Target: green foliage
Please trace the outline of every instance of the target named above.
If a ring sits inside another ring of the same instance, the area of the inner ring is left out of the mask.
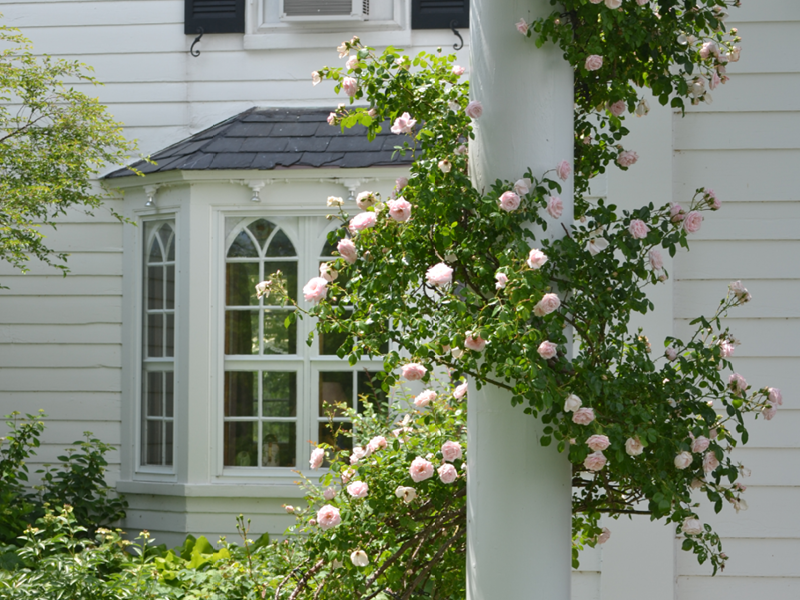
[[[25,272],[27,260],[34,257],[67,273],[66,254],[54,252],[45,245],[42,225],[56,226],[56,218],[72,207],[83,208],[89,213],[100,206],[107,194],[91,181],[92,176],[106,165],[123,163],[135,146],[123,137],[121,127],[97,100],[69,86],[77,83],[98,85],[97,81],[89,74],[90,68],[76,61],[57,60],[47,56],[35,56],[29,41],[13,28],[0,25],[0,40],[4,48],[0,54],[0,169],[4,175],[0,179],[0,259]]]

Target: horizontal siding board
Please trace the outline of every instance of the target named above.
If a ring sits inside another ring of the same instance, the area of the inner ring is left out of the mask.
[[[121,403],[121,392],[65,392],[60,390],[49,392],[34,391],[16,392],[0,391],[0,410],[4,415],[13,411],[35,414],[40,408],[53,420],[68,420],[75,419],[90,425],[93,421],[118,421],[120,417]]]
[[[800,93],[800,73],[746,73],[732,72],[738,67],[731,67],[731,79],[713,92],[713,101],[711,105],[704,103],[694,106],[689,106],[686,111],[686,115],[698,115],[752,112],[785,111],[798,110],[797,98]],[[771,92],[765,94],[766,88]]]
[[[688,114],[683,118],[675,119],[674,136],[674,150],[725,150],[748,149],[800,149],[800,140],[796,133],[800,128],[800,112],[750,112],[748,113],[706,113]]]
[[[744,495],[746,499],[751,488],[757,486],[784,487],[791,486],[800,487],[800,450],[797,439],[790,437],[786,442],[794,444],[795,448],[755,448],[752,441],[745,446],[736,448],[729,456],[735,464],[740,463],[751,469],[751,476],[741,481],[749,488]],[[763,435],[763,431],[769,431],[775,420],[783,418],[785,412],[780,412],[771,422],[760,420],[750,425],[747,429],[758,430]],[[800,528],[796,535],[800,539]],[[773,432],[777,438],[778,432]],[[780,464],[780,468],[775,467]]]
[[[122,275],[122,252],[75,252],[68,255],[67,262],[71,274],[82,275]],[[36,260],[31,260],[26,264],[31,273],[41,275],[60,274],[59,270]],[[8,274],[18,275],[19,271],[7,263],[0,261],[0,278]]]
[[[121,360],[122,346],[118,344],[111,345],[107,344],[63,344],[59,345],[51,344],[46,345],[36,344],[0,344],[0,363],[5,367],[112,367],[121,368]]]
[[[794,241],[800,240],[800,215],[784,219],[766,218],[762,210],[760,214],[755,214],[749,219],[726,219],[719,213],[705,213],[700,231],[691,236],[690,242],[705,240],[714,241],[743,241],[747,240]],[[787,203],[792,208],[800,212],[800,203]]]
[[[739,73],[764,72],[781,73],[796,73],[800,71],[800,65],[793,53],[782,50],[785,39],[793,39],[800,35],[800,21],[782,21],[778,22],[753,22],[737,24],[739,31],[739,35],[743,38],[741,58],[739,62],[729,66],[728,70],[731,77],[735,77]],[[783,15],[775,11],[774,15],[780,19]]]
[[[76,437],[65,437],[63,442],[58,444],[54,443],[42,444],[36,451],[36,456],[26,462],[29,464],[44,465],[55,465],[59,463],[59,456],[66,456],[70,448],[75,449],[75,442],[80,441],[84,441],[82,434],[83,430],[91,431],[95,437],[105,443],[110,443],[109,439],[114,438],[119,438],[118,434],[111,433],[102,428],[102,431],[96,431],[98,423],[95,422],[86,424]],[[104,455],[109,465],[118,466],[120,461],[119,450],[118,446]],[[106,437],[111,434],[111,438]],[[42,467],[37,465],[37,469]]]
[[[76,296],[64,297],[42,296],[16,296],[0,295],[0,314],[17,324],[81,324],[104,323],[120,323],[122,319],[122,302],[121,297],[109,296],[96,297],[92,296]]]
[[[722,578],[739,577],[791,577],[800,578],[800,539],[722,539],[723,547],[729,558],[723,571],[716,576]],[[708,574],[708,565],[699,565],[694,555],[686,552],[678,552],[677,569],[680,576]]]
[[[748,357],[735,356],[734,365],[737,371],[744,375],[750,385],[757,386],[769,386],[781,388],[784,398],[784,408],[800,408],[800,378],[795,376],[800,370],[800,359],[794,358]]]
[[[118,275],[106,276],[83,276],[70,274],[66,277],[59,275],[36,275],[30,273],[26,274],[4,276],[2,283],[7,286],[9,290],[0,290],[0,297],[9,297],[21,295],[43,295],[47,294],[60,297],[73,296],[84,296],[89,292],[94,296],[120,296],[122,292],[122,277]]]
[[[0,324],[0,343],[60,344],[72,343],[77,339],[84,343],[122,344],[121,323],[104,323],[102,324],[80,324],[34,325]]]
[[[742,282],[754,298],[750,302],[738,306],[730,310],[728,320],[735,321],[754,318],[783,317],[800,318],[800,281],[795,279],[779,280],[747,279]],[[710,315],[716,308],[721,300],[726,297],[729,280],[678,280],[674,282],[674,316],[679,319],[692,319],[701,314]]]
[[[677,578],[676,597],[682,600],[704,600],[728,598],[769,598],[769,600],[797,600],[800,587],[800,578],[738,577],[730,577],[726,578],[706,576],[702,577],[693,576]]]
[[[11,15],[6,23],[22,29],[37,27],[67,27],[92,25],[111,26],[121,23],[144,24],[183,23],[183,0],[161,0],[151,1],[133,0],[61,2],[57,1],[40,2],[34,1],[24,3],[24,9],[15,3],[4,3],[4,13]]]
[[[782,21],[800,21],[800,4],[793,0],[758,0],[758,2],[743,2],[740,7],[730,9],[727,24],[730,27],[737,26],[742,23],[753,22],[768,22],[776,20],[777,16]]]
[[[63,390],[67,392],[93,391],[114,392],[121,390],[121,368],[6,368],[0,367],[0,389],[7,391],[54,391]]]
[[[749,487],[744,495],[749,506],[748,510],[736,513],[732,506],[726,504],[720,513],[714,515],[713,506],[706,500],[702,502],[699,493],[697,497],[701,504],[697,510],[701,521],[709,523],[722,538],[789,539],[800,539],[800,527],[795,517],[800,500],[800,487]],[[748,479],[742,480],[747,485]]]
[[[800,279],[800,261],[791,260],[779,261],[775,257],[784,257],[800,256],[800,241],[745,240],[737,242],[729,241],[690,240],[690,252],[679,251],[674,258],[673,277],[680,280],[693,279],[722,279],[736,280],[759,279]]]
[[[726,322],[730,327],[732,335],[743,343],[735,349],[732,359],[734,367],[738,369],[738,360],[745,357],[752,357],[771,358],[775,357],[788,358],[800,358],[800,345],[786,342],[800,338],[800,319],[778,318],[771,319],[742,319]],[[688,341],[695,330],[696,326],[689,325],[690,321],[679,319],[675,321],[675,334],[680,339]]]
[[[44,243],[51,249],[56,252],[122,252],[122,225],[117,223],[87,222],[85,223],[60,223],[56,229],[42,230],[45,237]]]
[[[573,571],[571,578],[571,600],[601,600],[601,593],[600,589],[601,581],[601,576],[600,572],[579,572]]]

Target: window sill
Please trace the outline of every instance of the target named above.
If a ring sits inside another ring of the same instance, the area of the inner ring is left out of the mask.
[[[302,498],[305,494],[301,488],[293,483],[296,474],[291,473],[292,481],[287,480],[280,482],[269,482],[249,483],[239,482],[207,484],[190,484],[143,481],[118,481],[116,485],[117,491],[124,494],[153,495],[189,497],[246,498]]]
[[[328,32],[323,33],[310,30],[302,32],[291,32],[275,31],[244,35],[244,50],[294,49],[327,48],[331,50],[331,63],[336,64],[337,56],[334,52],[336,47],[355,33],[366,46],[377,47],[395,46],[405,48],[408,52],[412,46],[434,47],[441,46],[444,52],[449,53],[454,43],[459,42],[451,31],[445,29],[433,30],[414,30],[372,29],[360,32],[349,29],[334,33]],[[464,49],[469,47],[469,29],[460,29],[459,32],[464,39]]]

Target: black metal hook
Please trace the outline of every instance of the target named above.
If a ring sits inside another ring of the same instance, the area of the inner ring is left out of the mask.
[[[457,24],[458,26],[458,21],[455,19],[450,22],[450,26],[452,31],[458,38],[460,42],[460,45],[456,44],[453,45],[453,48],[457,51],[463,48],[464,44],[463,38],[460,33],[456,29]]]
[[[204,32],[203,27],[197,27],[197,31],[199,35],[195,38],[190,48],[190,55],[194,57],[198,57],[200,55],[200,51],[194,49],[196,44],[200,41],[203,36]]]

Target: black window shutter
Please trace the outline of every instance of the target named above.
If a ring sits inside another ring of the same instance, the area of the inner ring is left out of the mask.
[[[198,34],[198,28],[202,28],[204,33],[245,33],[245,0],[185,0],[185,15],[184,30],[185,34]]]
[[[469,27],[469,8],[470,0],[412,0],[412,29],[450,29],[453,22],[456,29]]]

